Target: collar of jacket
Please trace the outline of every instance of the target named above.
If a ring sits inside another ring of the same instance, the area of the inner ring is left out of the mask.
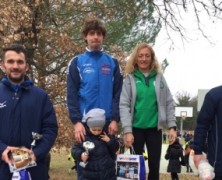
[[[86,48],[85,47],[86,51],[90,52],[94,52],[87,47]],[[97,50],[97,51],[101,51],[101,52],[105,49],[101,48],[101,50]]]
[[[103,53],[103,49],[99,50],[97,50],[91,51],[90,49],[86,48],[85,54],[89,56],[102,56],[104,52]]]
[[[154,70],[151,71],[147,77],[138,69],[134,71],[134,76],[138,78],[143,81],[144,81],[144,82],[148,87],[149,85],[149,81],[150,79],[155,77],[157,74],[158,73]]]
[[[10,82],[7,77],[8,76],[4,76],[2,80],[1,81],[2,83],[10,89],[15,92],[17,92],[21,89],[27,89],[34,84],[33,83],[28,77],[29,76],[25,76],[24,81],[19,85],[15,85]]]

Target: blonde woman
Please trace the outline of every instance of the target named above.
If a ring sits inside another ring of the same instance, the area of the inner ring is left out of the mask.
[[[160,159],[161,155],[162,137],[162,129],[165,127],[169,128],[169,139],[176,139],[176,119],[174,113],[174,102],[166,81],[161,72],[161,70],[152,47],[146,43],[142,43],[136,46],[127,62],[125,70],[126,76],[124,81],[120,98],[120,116],[124,134],[125,146],[133,146],[136,154],[142,154],[144,149],[145,144],[148,152],[148,163],[149,171],[148,180],[158,180],[159,178]]]

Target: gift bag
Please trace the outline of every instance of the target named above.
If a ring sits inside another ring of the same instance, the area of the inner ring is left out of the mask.
[[[128,154],[119,154],[117,155],[116,164],[116,168],[117,180],[144,180],[146,179],[146,175],[145,162],[144,158],[142,155]]]

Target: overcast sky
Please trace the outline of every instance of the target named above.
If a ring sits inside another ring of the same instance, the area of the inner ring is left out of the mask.
[[[180,38],[178,34],[172,32],[172,36],[176,45],[171,50],[169,41],[166,42],[166,33],[163,28],[157,38],[156,43],[154,47],[157,57],[160,62],[166,58],[168,59],[169,65],[166,70],[164,74],[173,95],[174,95],[178,92],[186,92],[190,93],[191,97],[198,95],[198,89],[209,89],[216,86],[222,85],[222,26],[222,22],[218,21],[214,24],[210,22],[206,19],[204,26],[204,30],[210,39],[213,43],[211,43],[202,36],[199,32],[192,29],[195,22],[189,21],[186,27],[187,28],[189,37],[193,39],[189,42],[187,42],[183,45]]]

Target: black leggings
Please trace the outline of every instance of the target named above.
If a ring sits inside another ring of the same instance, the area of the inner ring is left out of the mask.
[[[174,180],[179,180],[178,174],[176,173],[171,173],[171,179]]]
[[[142,155],[144,150],[144,145],[146,144],[148,155],[148,165],[149,169],[148,180],[159,180],[159,175],[160,163],[162,144],[162,132],[160,129],[158,132],[157,128],[153,128],[143,129],[133,128],[134,142],[133,147],[134,149],[136,154]]]

